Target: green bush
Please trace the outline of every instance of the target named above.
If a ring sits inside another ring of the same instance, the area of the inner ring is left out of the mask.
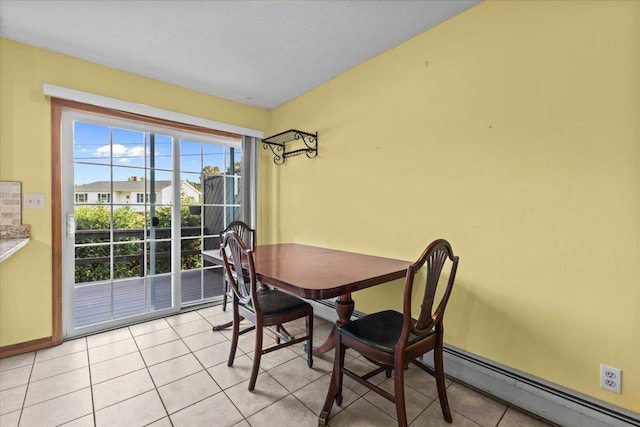
[[[144,245],[151,245],[150,241],[143,241],[144,229],[150,227],[150,218],[145,219],[144,212],[135,211],[125,207],[118,208],[113,211],[114,242],[111,242],[110,229],[110,211],[108,206],[80,206],[75,208],[76,227],[77,225],[76,244],[88,246],[76,247],[75,283],[84,283],[111,279],[110,251],[113,246],[113,279],[132,277],[140,277],[144,275]],[[155,242],[156,259],[155,266],[155,274],[171,272],[171,243],[167,241]],[[171,206],[156,208],[154,215],[160,221],[156,229],[171,229]],[[200,216],[191,214],[187,206],[181,206],[181,226],[186,227],[200,225]],[[201,268],[201,256],[197,254],[181,256],[181,270]],[[181,251],[201,251],[201,239],[182,240]],[[95,258],[93,262],[84,263],[80,260]],[[147,272],[151,269],[147,259]],[[83,233],[84,230],[94,230],[89,233]],[[157,236],[165,239],[169,236]]]

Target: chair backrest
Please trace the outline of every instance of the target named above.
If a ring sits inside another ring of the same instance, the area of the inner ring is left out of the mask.
[[[406,278],[404,301],[404,321],[403,330],[399,343],[406,343],[409,333],[419,336],[424,336],[432,332],[434,328],[441,329],[445,309],[450,296],[455,279],[459,258],[454,255],[450,243],[442,238],[432,242],[424,251],[417,261],[408,268]],[[411,306],[413,296],[414,280],[417,274],[426,263],[426,282],[421,301],[420,311],[416,321],[412,319]],[[434,304],[439,284],[444,281],[440,279],[445,266],[449,269],[447,284],[435,308]]]
[[[233,292],[239,303],[254,310],[260,310],[253,304],[256,300],[256,281],[254,260],[252,249],[248,248],[238,233],[233,230],[229,230],[224,235],[220,249],[229,283]]]
[[[222,245],[225,233],[231,231],[235,231],[240,238],[247,246],[251,248],[255,248],[255,229],[251,229],[249,225],[242,221],[232,221],[226,228],[220,232],[220,242]]]

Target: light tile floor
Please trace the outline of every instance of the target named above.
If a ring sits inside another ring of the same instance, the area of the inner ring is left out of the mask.
[[[65,342],[59,346],[0,360],[0,423],[1,427],[28,426],[151,426],[155,427],[174,426],[285,427],[316,426],[327,388],[332,364],[332,353],[314,358],[314,368],[308,369],[301,347],[293,346],[263,356],[255,392],[247,392],[253,353],[253,333],[241,336],[234,367],[227,367],[226,360],[229,347],[230,331],[213,332],[211,326],[229,320],[230,314],[217,306],[194,311]],[[549,425],[499,401],[494,400],[455,381],[448,381],[448,393],[454,421],[450,425],[442,419],[434,378],[412,366],[406,377],[406,404],[411,426],[464,426],[533,427]],[[384,427],[396,425],[393,404],[346,377],[342,408],[334,405],[329,425],[333,427]],[[316,317],[314,333],[315,342],[320,343],[327,337],[331,324]],[[356,371],[366,369],[370,364],[354,354],[347,354],[349,366]],[[303,331],[304,323],[292,322],[286,326],[294,335]],[[392,383],[381,374],[378,380],[382,387],[391,390]],[[269,335],[264,343],[274,343]]]

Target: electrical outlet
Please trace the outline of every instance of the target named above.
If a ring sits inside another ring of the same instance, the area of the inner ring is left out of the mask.
[[[609,390],[617,393],[621,393],[621,369],[612,367],[602,364],[600,366],[600,384],[601,388]]]

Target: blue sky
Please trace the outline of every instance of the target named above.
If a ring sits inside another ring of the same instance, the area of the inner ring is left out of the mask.
[[[74,185],[110,180],[111,166],[113,166],[113,180],[126,180],[132,176],[142,177],[149,174],[148,168],[151,164],[149,138],[149,133],[112,127],[113,142],[111,143],[110,128],[106,126],[81,122],[74,122]],[[181,178],[196,182],[200,182],[200,173],[204,166],[218,167],[222,172],[229,166],[229,148],[218,145],[185,140],[180,141],[180,158]],[[155,134],[155,156],[156,180],[171,180],[172,158],[172,139],[165,135]],[[241,150],[235,149],[235,161],[240,160]]]

